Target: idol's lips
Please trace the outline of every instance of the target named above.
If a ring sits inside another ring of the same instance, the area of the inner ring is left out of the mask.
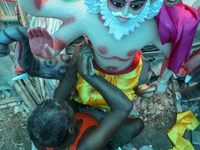
[[[125,18],[121,16],[119,16],[123,19],[127,19],[129,18]]]
[[[132,58],[127,59],[123,59],[116,56],[111,57],[107,58],[100,55],[96,52],[96,50],[94,51],[102,58],[108,60],[112,60],[117,59],[119,61],[123,61],[123,62],[128,61]]]

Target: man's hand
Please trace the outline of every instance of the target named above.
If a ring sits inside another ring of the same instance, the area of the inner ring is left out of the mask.
[[[149,86],[145,84],[138,86],[135,91],[135,94],[140,97],[144,97],[148,98],[154,95],[154,93],[153,92],[157,89],[155,88],[157,87],[153,86],[149,88]]]
[[[83,52],[88,50],[85,49],[91,49],[91,42],[90,41],[86,36],[83,41],[80,43],[75,45],[75,49],[73,54],[73,58],[75,58],[79,52]]]
[[[83,77],[89,75],[91,75],[91,72],[93,72],[93,69],[92,60],[94,56],[93,56],[94,54],[92,49],[88,43],[86,41],[84,47],[81,48],[79,54],[78,52],[77,58],[76,56],[78,62],[77,63],[78,70],[81,76]]]

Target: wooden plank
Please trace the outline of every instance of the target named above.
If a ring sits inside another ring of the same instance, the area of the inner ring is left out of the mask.
[[[21,97],[19,96],[15,97],[9,98],[8,99],[0,100],[0,105],[4,105],[10,103],[23,101]]]

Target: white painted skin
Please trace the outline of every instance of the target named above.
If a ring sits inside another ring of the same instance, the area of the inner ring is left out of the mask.
[[[62,0],[49,0],[45,2],[45,4],[40,11],[37,10],[34,4],[33,0],[20,0],[23,7],[30,15],[37,16],[55,18],[65,21],[72,17],[76,18],[74,22],[64,26],[60,27],[58,31],[53,35],[53,38],[58,37],[63,40],[67,45],[77,38],[82,35],[87,35],[91,41],[94,47],[95,52],[94,54],[94,58],[97,64],[103,69],[107,71],[113,72],[112,69],[109,70],[106,68],[112,66],[117,68],[116,72],[126,69],[130,65],[134,58],[134,55],[130,56],[126,54],[132,50],[136,50],[138,51],[143,48],[146,44],[152,43],[161,50],[166,57],[169,57],[171,51],[172,43],[168,43],[164,45],[161,44],[160,38],[158,34],[158,28],[155,19],[147,20],[143,23],[141,23],[139,28],[136,28],[134,32],[130,33],[130,35],[126,35],[122,37],[121,41],[117,41],[112,35],[108,33],[108,28],[104,26],[100,21],[97,15],[92,14],[87,12],[87,7],[84,3],[84,0],[80,0],[73,2],[65,2]],[[104,46],[107,50],[107,54],[101,54],[98,50],[98,48]],[[122,59],[130,59],[127,61],[120,61],[117,59],[109,60],[103,58],[110,58],[112,57],[118,57]],[[62,50],[55,50],[54,56],[58,54]],[[102,57],[97,54],[98,52]]]

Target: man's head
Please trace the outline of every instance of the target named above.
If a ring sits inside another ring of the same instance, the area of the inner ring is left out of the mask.
[[[133,18],[137,17],[137,15],[141,13],[141,12],[144,8],[145,4],[147,0],[107,0],[107,4],[108,8],[113,15],[121,22],[124,23],[128,21]]]
[[[52,100],[45,100],[35,108],[29,117],[27,123],[27,127],[28,133],[32,141],[35,143],[45,147],[61,147],[59,146],[66,147],[62,144],[75,133],[74,128],[75,130],[75,123],[74,114],[70,107],[65,103],[67,102],[63,102]]]

